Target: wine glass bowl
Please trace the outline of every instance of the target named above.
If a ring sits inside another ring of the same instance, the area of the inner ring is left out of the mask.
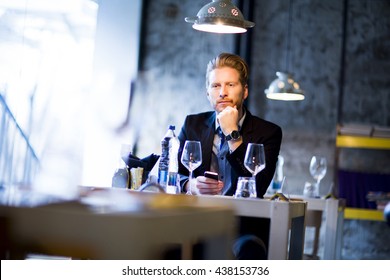
[[[189,173],[189,187],[187,191],[187,194],[191,195],[193,190],[193,171],[201,165],[202,161],[201,142],[197,141],[186,140],[181,157],[181,163],[188,169]]]
[[[264,148],[263,144],[261,144],[249,143],[247,147],[246,153],[244,161],[244,165],[247,169],[250,173],[251,172],[253,177],[255,177],[258,173],[264,169],[266,164],[265,161],[265,155]]]
[[[313,156],[311,159],[309,169],[311,175],[316,181],[315,189],[314,192],[314,196],[317,197],[319,196],[319,191],[320,181],[325,177],[327,170],[327,161],[325,157],[321,156]]]

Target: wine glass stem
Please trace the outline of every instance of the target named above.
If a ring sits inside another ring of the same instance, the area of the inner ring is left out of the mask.
[[[317,179],[315,193],[316,196],[319,196],[319,188],[321,179]]]
[[[192,195],[192,193],[193,185],[192,187],[193,182],[192,177],[193,179],[193,172],[191,169],[189,175],[188,188],[187,193],[188,195]]]

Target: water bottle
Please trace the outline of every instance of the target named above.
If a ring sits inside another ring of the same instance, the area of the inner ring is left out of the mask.
[[[116,169],[112,178],[112,187],[121,188],[129,188],[130,177],[128,168],[126,163],[124,160],[125,158],[126,160],[131,152],[131,148],[130,145],[123,144],[122,143],[121,148],[120,156],[118,160],[118,164]]]
[[[281,192],[283,190],[281,190],[284,177],[283,174],[283,172],[284,158],[280,155],[279,154],[277,163],[276,168],[272,182],[272,192],[275,193]]]
[[[176,126],[170,125],[166,133],[162,139],[161,142],[161,153],[158,172],[158,182],[166,191],[166,188],[168,184],[168,176],[170,164],[170,150],[172,146],[172,142],[176,144],[177,137],[176,136],[174,131]],[[173,173],[175,168],[174,156],[172,156],[171,167]],[[176,152],[176,159],[177,157],[177,150]],[[172,152],[173,154],[173,150],[172,148]],[[177,174],[177,169],[176,172]]]
[[[169,143],[169,159],[168,176],[166,189],[166,193],[177,194],[181,193],[179,180],[178,171],[178,152],[180,144],[179,140],[178,139],[173,130],[173,135],[170,140]]]

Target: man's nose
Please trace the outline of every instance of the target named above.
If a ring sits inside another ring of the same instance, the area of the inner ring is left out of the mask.
[[[219,94],[220,97],[223,97],[227,95],[226,87],[225,86],[221,86],[221,88]]]

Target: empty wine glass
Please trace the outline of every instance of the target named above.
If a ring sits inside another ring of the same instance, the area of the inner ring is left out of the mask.
[[[256,192],[255,177],[258,173],[264,169],[266,164],[265,161],[265,155],[264,148],[263,144],[249,143],[247,147],[247,148],[244,161],[244,165],[247,169],[249,171],[252,173],[252,177],[254,185],[254,196],[257,196]]]
[[[246,153],[244,161],[244,165],[247,169],[249,171],[252,173],[252,177],[254,177],[261,171],[265,168],[265,155],[264,148],[263,144],[261,144],[249,143],[247,147]]]
[[[183,151],[181,157],[181,162],[189,171],[189,187],[186,194],[188,195],[192,195],[192,191],[194,190],[193,181],[193,171],[201,165],[202,161],[201,143],[198,141],[193,141],[187,140],[184,145]]]
[[[324,177],[326,175],[327,169],[327,161],[325,157],[319,156],[313,156],[311,159],[309,168],[311,176],[316,180],[316,183],[314,191],[314,197],[319,197],[319,190],[320,182]]]

